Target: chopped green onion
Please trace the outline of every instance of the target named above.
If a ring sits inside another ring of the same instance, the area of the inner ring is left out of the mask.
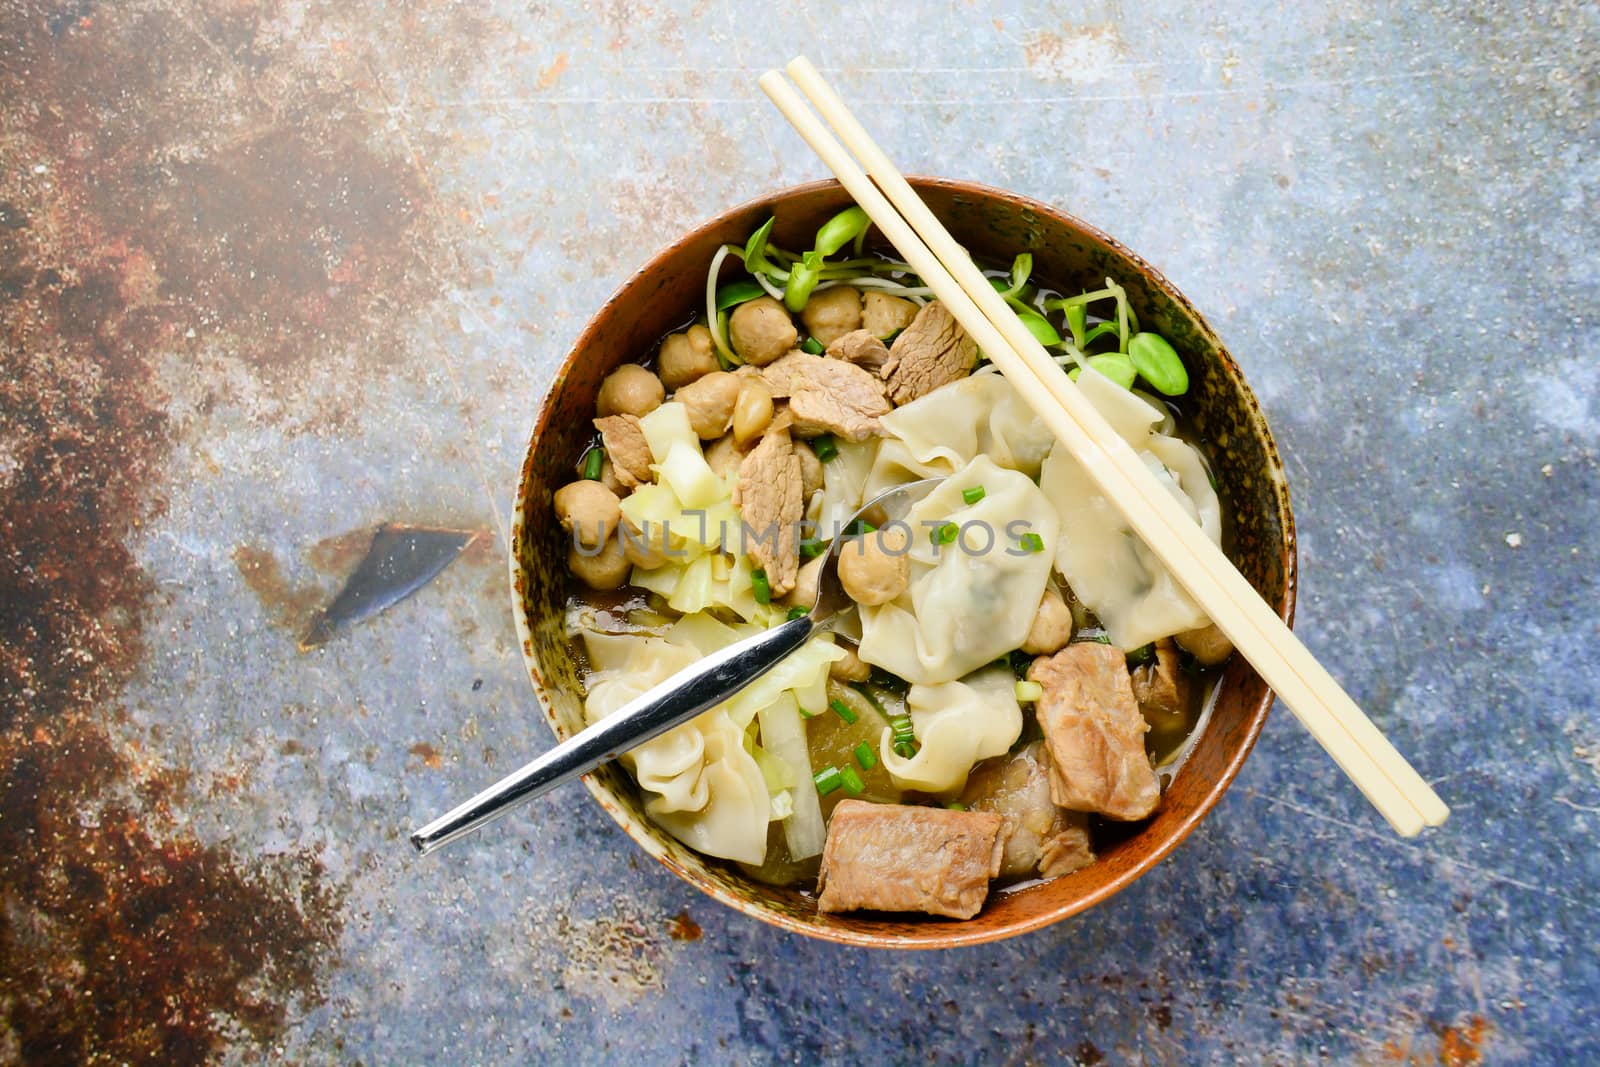
[[[853,750],[856,761],[864,771],[870,771],[878,764],[878,758],[871,744],[867,742],[860,742]]]
[[[962,498],[965,504],[970,505],[974,505],[983,500],[986,494],[984,487],[980,485],[966,489],[962,491]]]
[[[805,608],[798,606],[790,608],[786,614],[786,621],[793,621],[807,616],[809,613]]]
[[[763,569],[757,568],[751,572],[752,591],[755,600],[760,604],[765,605],[771,602],[771,590],[769,581]]]
[[[893,749],[896,754],[907,760],[914,759],[917,753],[916,749],[910,742],[894,742]]]
[[[843,781],[840,771],[832,765],[815,773],[813,777],[815,786],[819,795],[826,796],[841,787]]]
[[[832,461],[838,454],[837,444],[831,434],[824,434],[812,440],[812,447],[819,461],[824,462]]]
[[[803,707],[799,707],[799,711],[803,719],[815,718],[818,713],[809,711]]]
[[[1038,682],[1022,680],[1015,683],[1015,696],[1019,703],[1036,703],[1041,699],[1044,693],[1043,686]]]
[[[1147,644],[1126,653],[1126,663],[1131,668],[1146,665],[1155,659],[1153,644]]]
[[[1034,312],[1025,310],[1017,310],[1017,316],[1032,335],[1041,345],[1050,346],[1060,344],[1062,339],[1054,326],[1042,316]]]
[[[959,526],[953,522],[946,522],[930,532],[931,541],[935,545],[947,545],[955,542],[959,534]]]
[[[875,531],[876,527],[863,519],[856,519],[849,524],[844,531],[844,536],[849,537],[857,536]]]
[[[605,454],[603,448],[595,446],[586,453],[583,466],[583,477],[588,480],[597,480],[601,479]]]
[[[803,310],[818,282],[822,263],[822,256],[815,252],[807,252],[791,271],[784,292],[784,304],[791,313],[797,314]]]
[[[820,258],[833,254],[864,232],[870,223],[870,219],[864,209],[859,206],[853,206],[828,219],[816,233],[815,252]]]
[[[892,732],[894,741],[898,743],[911,741],[915,739],[914,724],[908,715],[898,715],[890,717],[888,721]]]
[[[1021,547],[1030,553],[1037,553],[1044,551],[1044,545],[1042,536],[1034,532],[1030,532],[1023,535],[1020,539]]]
[[[1189,384],[1186,369],[1171,344],[1158,334],[1144,332],[1133,335],[1128,346],[1128,357],[1140,375],[1159,392],[1168,396],[1178,396],[1186,392]]]
[[[845,792],[850,796],[855,797],[860,795],[864,790],[864,783],[860,776],[854,768],[846,764],[838,769],[841,784]]]
[[[717,310],[722,311],[765,295],[765,291],[754,279],[740,279],[722,286],[717,289],[716,306]]]
[[[826,552],[827,548],[826,543],[814,538],[805,538],[800,541],[798,547],[800,556],[805,559],[812,559]]]
[[[841,720],[848,724],[853,724],[857,722],[859,717],[856,712],[839,700],[835,699],[830,701],[829,706]]]
[[[959,801],[952,801],[945,804],[945,809],[953,811],[964,812],[969,810],[967,806]]]
[[[808,337],[800,343],[801,350],[809,354],[816,355],[822,355],[825,351],[824,346],[813,337]]]

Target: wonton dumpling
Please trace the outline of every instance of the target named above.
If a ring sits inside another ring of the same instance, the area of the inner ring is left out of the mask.
[[[943,794],[963,788],[971,768],[979,761],[1006,753],[1022,733],[1022,713],[1015,694],[1015,678],[1009,667],[988,667],[960,680],[930,685],[912,685],[906,702],[920,749],[909,761],[892,750],[892,731],[885,729],[880,744],[881,760],[894,782],[902,788]]]
[[[914,506],[904,523],[911,533],[911,580],[906,592],[886,605],[861,608],[860,658],[914,683],[933,684],[955,680],[1020,647],[1032,622],[1032,609],[1044,592],[1060,527],[1056,512],[1040,489],[1025,475],[1000,468],[985,456],[977,456]],[[957,543],[934,547],[929,531],[945,521],[972,527]],[[1019,546],[1022,533],[1038,534],[1046,550],[1029,553]],[[962,491],[982,486],[985,496],[972,506],[963,502]]]
[[[1078,462],[1063,448],[1054,448],[1043,464],[1040,487],[1055,505],[1061,520],[1061,535],[1055,551],[1055,563],[1077,597],[1098,617],[1115,645],[1130,650],[1169,635],[1209,625],[1209,620],[1131,529]],[[1163,416],[1149,404],[1095,372],[1085,372],[1078,381],[1083,394],[1169,489],[1215,544],[1221,541],[1220,506],[1200,455],[1183,440],[1153,432]]]
[[[1002,467],[1034,477],[1055,439],[1008,382],[996,371],[984,370],[940,388],[880,418],[885,434],[866,484],[865,498],[901,483],[953,473],[981,453]]]
[[[734,722],[724,704],[623,754],[620,759],[647,794],[646,810],[652,819],[685,844],[701,853],[759,865],[765,855],[771,801],[760,768],[743,746],[744,730]],[[600,668],[590,675],[584,714],[589,725],[599,721],[673,674],[701,659],[701,651],[654,637],[584,633],[590,664]]]

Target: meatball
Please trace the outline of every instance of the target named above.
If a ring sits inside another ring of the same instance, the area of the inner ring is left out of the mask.
[[[891,527],[856,538],[840,547],[838,559],[838,574],[845,592],[859,604],[873,606],[888,603],[905,591],[910,581],[910,563],[907,532],[897,527]]]
[[[587,554],[574,546],[568,551],[568,565],[573,574],[591,589],[607,590],[619,588],[626,582],[630,572],[630,564],[617,537],[611,537],[597,554]]]
[[[1197,662],[1205,666],[1215,666],[1226,660],[1233,650],[1233,644],[1214,623],[1203,627],[1175,634],[1174,639],[1178,645],[1193,655]]]
[[[684,405],[691,428],[703,440],[713,440],[725,433],[732,423],[735,405],[741,390],[741,381],[732,373],[716,370],[679,389],[674,395],[674,400]]]
[[[917,305],[906,299],[876,292],[867,292],[863,298],[862,327],[878,339],[886,338],[909,325],[918,311]]]
[[[741,383],[734,409],[732,423],[733,436],[737,445],[743,447],[761,435],[772,421],[774,409],[771,389],[764,380],[756,377],[745,377]]]
[[[642,418],[661,405],[665,396],[665,389],[661,380],[647,368],[634,364],[626,364],[609,373],[600,387],[596,405],[597,415],[602,418],[622,414],[630,414]]]
[[[662,343],[659,355],[659,374],[666,387],[675,390],[719,369],[719,364],[710,332],[704,325],[693,325],[686,331],[670,335]]]
[[[724,479],[731,473],[737,473],[743,455],[731,433],[720,438],[705,449],[705,458],[712,471]]]
[[[786,354],[798,342],[798,332],[788,312],[783,305],[773,298],[764,296],[742,304],[733,311],[728,324],[729,340],[735,352],[748,363],[757,366],[764,366]]]
[[[563,529],[574,534],[577,541],[587,547],[597,546],[610,536],[620,520],[620,502],[618,496],[599,481],[591,480],[580,480],[571,483],[556,491],[553,497],[553,505],[558,521]]]
[[[1047,588],[1037,608],[1033,621],[1021,647],[1022,651],[1031,655],[1043,655],[1056,653],[1070,641],[1074,630],[1074,622],[1071,610],[1056,590]]]
[[[644,570],[654,570],[666,564],[670,558],[668,552],[668,530],[665,524],[646,523],[646,529],[641,530],[630,521],[624,519],[617,536],[624,555],[630,564]]]
[[[840,644],[839,646],[844,653],[844,657],[835,661],[829,666],[829,676],[834,679],[846,682],[865,682],[871,677],[871,667],[860,659],[855,650],[848,645]]]
[[[798,606],[809,610],[814,607],[819,595],[819,584],[821,571],[827,560],[826,555],[816,557],[800,566],[797,574],[795,587],[781,600],[783,605],[791,607]]]
[[[850,286],[838,286],[816,292],[811,297],[800,315],[810,335],[825,348],[838,338],[862,327],[862,299],[859,290]]]
[[[802,480],[802,498],[804,502],[809,502],[813,495],[824,487],[823,465],[810,445],[797,441],[794,446],[794,450],[800,461]]]
[[[599,482],[614,493],[619,499],[627,495],[631,490],[623,484],[617,476],[615,467],[610,458],[605,458],[602,464]]]

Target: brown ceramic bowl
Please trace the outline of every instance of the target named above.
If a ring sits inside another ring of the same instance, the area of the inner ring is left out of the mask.
[[[512,575],[517,626],[534,687],[554,733],[565,739],[582,726],[581,689],[561,626],[568,588],[564,537],[552,518],[551,493],[572,478],[576,458],[590,438],[597,387],[612,367],[647,356],[662,336],[688,322],[703,303],[705,269],[719,244],[739,244],[771,214],[778,219],[773,241],[782,247],[806,247],[820,223],[851,202],[839,184],[822,182],[785,189],[734,208],[695,229],[649,261],[596,314],[563,364],[539,415],[521,477],[512,530]],[[911,179],[932,210],[980,261],[1007,263],[1021,250],[1034,253],[1035,276],[1058,288],[1099,288],[1107,275],[1124,283],[1140,321],[1169,338],[1186,361],[1192,385],[1184,406],[1213,457],[1220,493],[1233,520],[1229,550],[1236,564],[1286,622],[1293,617],[1296,558],[1285,473],[1260,408],[1232,358],[1192,306],[1160,273],[1108,236],[1048,205],[996,189],[944,179]],[[987,942],[1046,926],[1105,900],[1153,867],[1197,825],[1232,782],[1264,724],[1272,696],[1256,673],[1235,656],[1224,674],[1213,710],[1192,753],[1175,775],[1156,814],[1138,831],[1103,849],[1096,864],[1067,876],[1018,890],[994,892],[980,914],[968,921],[819,914],[808,896],[746,879],[734,866],[696,854],[654,826],[644,813],[640,792],[625,772],[613,764],[584,779],[591,793],[642,849],[710,896],[761,920],[809,936],[867,947],[940,948]]]

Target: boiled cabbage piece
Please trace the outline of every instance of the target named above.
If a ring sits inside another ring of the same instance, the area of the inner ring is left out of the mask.
[[[1060,516],[1061,535],[1054,548],[1055,564],[1078,598],[1097,616],[1114,644],[1129,650],[1179,632],[1208,625],[1209,619],[1129,526],[1078,461],[1059,445],[1045,458],[1039,485]],[[1155,432],[1163,417],[1153,406],[1094,371],[1081,374],[1078,388],[1216,544],[1221,542],[1221,507],[1200,453],[1181,439]]]
[[[864,499],[908,481],[951,475],[981,454],[1001,467],[1035,477],[1055,440],[1008,381],[991,367],[939,388],[881,418],[885,438],[879,446],[863,490]]]
[[[786,831],[803,849],[814,837],[820,851],[821,819],[815,803],[799,803],[809,788],[811,769],[802,745],[798,753],[789,736],[776,737],[777,749],[769,753],[753,745],[751,735],[758,714],[767,724],[782,724],[803,738],[796,699],[817,701],[824,690],[829,665],[844,654],[825,635],[808,642],[761,679],[725,703],[623,754],[619,759],[645,792],[647,816],[683,843],[704,854],[757,865],[764,861],[769,820],[783,817]],[[583,638],[591,667],[584,706],[586,722],[593,725],[700,658],[762,629],[749,623],[731,627],[703,613],[678,619],[662,637],[584,631]],[[786,779],[807,788],[773,790],[757,756],[782,760],[787,766]],[[784,812],[773,806],[781,798]]]
[[[1022,714],[1015,692],[1015,678],[1009,667],[990,666],[959,680],[929,685],[913,684],[908,691],[906,704],[919,748],[910,760],[893,751],[891,730],[885,729],[880,742],[881,759],[892,780],[902,788],[934,793],[954,792],[964,786],[971,768],[979,761],[1005,754],[1021,735]]]
[[[954,681],[1021,646],[1048,580],[1060,522],[1048,499],[1027,475],[999,467],[985,455],[974,457],[915,505],[904,522],[910,533],[911,580],[905,593],[886,605],[861,607],[860,658],[913,683],[930,684]],[[933,527],[954,522],[963,532],[954,543],[936,545],[930,535]],[[1021,541],[1024,533],[1038,536],[1045,550],[1029,552]],[[981,487],[982,498],[968,505],[962,493]]]

